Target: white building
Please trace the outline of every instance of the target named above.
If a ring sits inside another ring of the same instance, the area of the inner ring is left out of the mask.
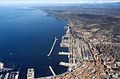
[[[29,70],[28,68],[27,75],[27,79],[34,79],[34,70],[35,69],[31,68]]]
[[[0,69],[3,69],[4,67],[4,63],[0,62]]]

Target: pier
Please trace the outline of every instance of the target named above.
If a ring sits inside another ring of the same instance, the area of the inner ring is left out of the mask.
[[[70,55],[70,53],[68,52],[59,52],[59,55]]]
[[[59,62],[61,63],[58,65],[69,67],[76,66],[76,64],[63,62]]]
[[[50,51],[48,55],[46,56],[50,56],[53,50],[57,40],[58,40],[55,36],[55,39]]]
[[[56,75],[51,66],[49,66],[49,68],[51,71],[53,75],[53,76],[57,76]]]

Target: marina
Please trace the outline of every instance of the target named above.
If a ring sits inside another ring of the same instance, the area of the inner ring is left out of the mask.
[[[15,71],[11,68],[4,68],[4,63],[0,62],[0,67],[1,65],[0,70],[0,79],[19,79],[19,71]]]

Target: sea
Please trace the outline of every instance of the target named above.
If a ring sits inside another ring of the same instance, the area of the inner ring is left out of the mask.
[[[62,61],[68,62],[68,57],[66,56],[61,56],[57,54],[61,51],[68,51],[68,49],[66,48],[61,48],[60,45],[61,39],[65,32],[66,31],[64,27],[67,25],[67,22],[63,20],[51,16],[47,16],[48,14],[40,9],[34,9],[27,7],[15,7],[11,6],[13,7],[0,7],[0,62],[3,62],[5,68],[12,68],[17,71],[20,71],[20,76],[19,74],[20,79],[26,79],[27,73],[27,69],[30,68],[34,68],[35,72],[35,77],[41,77],[48,76],[52,76],[52,72],[50,71],[49,66],[51,66],[56,74],[58,75],[59,74],[66,72],[68,68],[66,67],[61,66],[58,64]],[[58,39],[53,50],[52,54],[48,57],[47,55],[49,52],[51,48],[54,41],[55,37]]]

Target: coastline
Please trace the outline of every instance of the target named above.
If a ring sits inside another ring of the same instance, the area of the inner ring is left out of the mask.
[[[35,78],[33,79],[51,79],[56,78],[61,76],[65,76],[64,75],[69,73],[68,69],[67,71],[61,74],[59,74],[55,76],[48,76]],[[69,59],[67,60],[71,61]],[[67,27],[69,27],[68,25]],[[69,56],[67,57],[69,58]],[[67,31],[66,30],[66,32],[67,32]],[[66,33],[65,34],[66,36]],[[69,49],[68,50],[69,52]],[[68,61],[68,63],[69,63],[69,62]],[[68,68],[69,70],[69,67]]]

